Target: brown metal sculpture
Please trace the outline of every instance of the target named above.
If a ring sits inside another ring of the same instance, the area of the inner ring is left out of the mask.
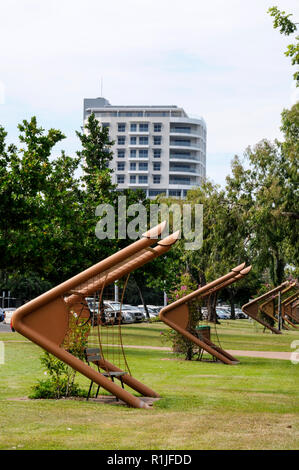
[[[292,319],[296,324],[296,328],[298,328],[299,320],[299,293],[296,293],[296,298],[292,299],[285,303],[283,311],[285,316]]]
[[[158,241],[167,223],[163,222],[142,235],[141,239],[50,290],[17,309],[13,316],[12,322],[14,329],[88,378],[105,389],[130,406],[138,408],[149,408],[149,405],[116,384],[72,354],[64,346],[65,339],[69,328],[70,312],[79,314],[89,318],[90,312],[84,297],[88,296],[119,279],[157,257],[166,253],[176,241],[178,237],[178,232]],[[123,382],[142,395],[152,397],[158,397],[157,393],[128,374],[122,377]],[[98,365],[109,371],[121,371],[117,367],[104,359]]]
[[[281,300],[281,314],[283,319],[286,320],[286,314],[284,314],[284,309],[283,305],[285,297],[291,290],[295,288],[296,284],[297,283],[286,281],[275,288],[243,305],[242,308],[243,312],[276,334],[282,334],[281,330],[273,325],[277,322],[279,321],[278,314],[278,304]],[[271,319],[273,324],[266,320],[268,316]],[[284,329],[289,329],[285,324],[284,325]]]
[[[189,323],[189,302],[194,301],[192,300],[203,298],[223,288],[228,286],[247,275],[251,269],[251,266],[245,268],[245,263],[244,263],[232,269],[229,273],[174,302],[168,305],[161,310],[159,315],[161,320],[166,324],[189,340],[214,357],[225,364],[233,365],[238,363],[238,360],[229,354],[229,353],[213,343],[209,339],[201,337],[201,340],[197,337],[188,329]]]
[[[283,302],[285,297],[288,293],[294,289],[296,283],[290,283],[287,287],[279,291],[272,295],[270,299],[268,299],[259,306],[261,313],[271,318],[274,323],[279,321],[279,302],[281,309],[281,316],[284,321],[283,310]],[[290,328],[284,323],[283,328],[287,330]]]
[[[298,326],[299,320],[298,310],[296,307],[296,302],[298,302],[299,296],[299,292],[297,289],[295,293],[294,293],[290,296],[284,299],[281,304],[281,312],[283,320],[291,325],[295,329],[299,328],[299,324]]]

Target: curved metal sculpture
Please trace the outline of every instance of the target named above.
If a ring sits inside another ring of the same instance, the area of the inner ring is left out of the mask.
[[[64,362],[132,407],[141,408],[149,408],[149,406],[137,397],[128,392],[70,353],[62,346],[68,330],[70,310],[77,311],[82,315],[82,298],[83,300],[83,316],[89,317],[90,313],[85,297],[93,293],[138,268],[157,257],[166,253],[176,241],[178,237],[178,231],[162,240],[158,240],[166,225],[166,221],[162,223],[143,234],[141,239],[50,290],[17,309],[13,315],[12,322],[15,330]],[[123,382],[144,396],[158,397],[157,393],[128,374],[123,376]],[[117,367],[103,359],[104,363],[99,366],[111,371],[121,371]]]
[[[298,328],[299,320],[299,292],[298,292],[291,298],[287,298],[283,306],[283,314],[285,321],[287,316],[288,320],[290,317],[293,321],[292,321],[292,325],[296,328]],[[296,325],[293,323],[294,320],[295,321]]]
[[[251,266],[245,268],[245,263],[244,263],[232,269],[232,271],[216,280],[204,286],[176,301],[168,305],[161,310],[159,316],[162,321],[169,326],[217,359],[226,364],[230,365],[237,364],[239,361],[224,350],[206,338],[198,338],[188,330],[189,320],[189,308],[188,303],[195,299],[203,298],[223,288],[228,286],[247,275],[251,269]]]
[[[285,282],[275,288],[243,305],[242,308],[243,312],[276,334],[282,334],[281,330],[268,322],[267,319],[268,316],[274,323],[279,321],[278,315],[279,301],[281,301],[281,318],[291,324],[291,323],[287,318],[284,309],[284,304],[288,299],[289,297],[285,298],[285,296],[289,294],[291,290],[296,289],[296,283],[294,282],[285,281]],[[290,328],[284,324],[285,330]]]
[[[298,328],[299,327],[298,322],[299,324],[299,291],[297,290],[298,291],[286,299],[282,302],[282,313],[283,319],[293,326],[294,328]]]

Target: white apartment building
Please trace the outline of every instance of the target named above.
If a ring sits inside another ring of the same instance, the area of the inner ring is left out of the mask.
[[[140,188],[146,191],[147,197],[154,197],[162,193],[166,193],[166,195],[184,198],[188,189],[200,186],[206,175],[206,125],[204,120],[189,118],[184,109],[176,106],[113,106],[104,98],[96,98],[94,99],[84,99],[84,124],[90,114],[94,113],[101,125],[109,127],[110,139],[115,142],[113,148],[114,157],[110,167],[114,169],[113,182],[118,184],[119,189],[130,188]]]

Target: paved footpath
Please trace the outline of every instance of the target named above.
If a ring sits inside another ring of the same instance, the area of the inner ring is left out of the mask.
[[[233,355],[237,356],[250,357],[263,358],[272,359],[291,360],[291,356],[292,352],[286,352],[264,351],[254,351],[232,350],[228,350],[227,352]]]

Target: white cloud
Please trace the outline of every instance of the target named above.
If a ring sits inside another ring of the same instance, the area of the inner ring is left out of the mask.
[[[75,149],[74,129],[78,129],[82,121],[82,102],[84,97],[91,97],[100,95],[100,76],[104,81],[103,93],[113,104],[179,104],[191,114],[202,114],[208,123],[208,151],[226,161],[227,155],[242,152],[248,144],[253,144],[263,137],[274,138],[279,135],[279,121],[282,108],[292,103],[294,91],[291,87],[292,66],[283,53],[291,39],[281,36],[272,26],[272,20],[266,12],[273,3],[299,18],[298,2],[294,0],[253,0],[249,3],[242,0],[213,0],[209,2],[194,0],[181,1],[177,0],[115,0],[111,2],[100,0],[23,0],[3,0],[1,8],[1,70],[0,79],[6,87],[6,103],[0,107],[1,121],[11,133],[20,118],[36,113],[44,126],[50,125],[62,128],[70,137],[64,144],[71,151]],[[208,165],[214,179],[220,181],[224,176],[217,174],[218,168]]]

